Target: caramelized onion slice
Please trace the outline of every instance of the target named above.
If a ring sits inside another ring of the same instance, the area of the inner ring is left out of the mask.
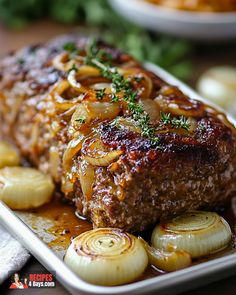
[[[95,137],[88,137],[84,142],[82,147],[82,151],[83,157],[86,161],[92,165],[97,166],[108,166],[118,158],[122,153],[122,151],[117,150],[111,151],[107,150],[103,144],[101,140]]]
[[[75,70],[71,70],[69,73],[67,78],[70,85],[79,92],[84,93],[85,93],[89,90],[87,88],[82,86],[82,84],[78,81],[77,80],[77,71]]]
[[[160,269],[167,272],[170,272],[182,269],[187,267],[191,265],[191,258],[190,254],[184,251],[177,251],[167,252],[162,250],[156,249],[155,248],[148,245],[148,243],[141,238],[140,237],[138,238],[142,241],[143,245],[147,252],[150,264],[151,264]]]
[[[131,82],[139,84],[138,85],[140,98],[141,97],[145,99],[145,98],[149,98],[151,94],[153,87],[153,83],[150,77],[144,72],[140,72],[140,69],[134,68],[127,68],[129,69],[122,68],[124,69],[120,69],[120,73],[124,75],[125,78],[131,80]]]
[[[66,70],[68,66],[68,64],[72,65],[71,61],[69,64],[69,59],[68,53],[63,52],[53,58],[52,63],[53,67],[54,67],[59,70],[62,71],[66,71]]]
[[[132,132],[141,133],[141,128],[138,126],[136,126],[136,122],[132,119],[127,117],[117,117],[111,124],[115,126],[120,129],[125,129]]]
[[[148,258],[145,250],[141,242],[137,238],[130,234],[126,233],[119,229],[109,228],[100,228],[83,233],[74,239],[69,247],[65,256],[65,263],[84,280],[93,284],[111,286],[123,284],[133,281],[142,275],[148,264]]]
[[[77,132],[77,136],[70,141],[63,155],[62,165],[64,170],[67,171],[71,168],[72,162],[73,157],[81,150],[83,141],[87,137],[82,133],[78,134]]]
[[[200,257],[220,251],[228,245],[231,239],[232,235],[230,227],[226,221],[216,213],[199,211],[192,211],[176,217],[171,220],[156,226],[153,232],[151,241],[154,247],[165,251],[169,251],[169,249],[174,249],[177,251],[182,250],[188,252],[192,258]]]
[[[77,104],[81,101],[83,100],[83,95],[76,95],[79,93],[76,93],[75,97],[69,99],[65,99],[63,96],[63,92],[64,93],[70,89],[70,85],[67,80],[63,80],[57,83],[57,84],[51,92],[51,96],[53,99],[53,108],[55,105],[56,110],[63,112],[68,111],[73,108]],[[49,106],[51,106],[50,103]]]
[[[92,197],[93,190],[93,186],[95,178],[94,167],[84,160],[83,159],[80,163],[79,170],[80,183],[82,191],[84,196],[87,201],[91,199]]]
[[[92,118],[88,111],[83,103],[82,103],[78,105],[75,111],[72,116],[71,121],[71,125],[73,129],[79,130],[84,124],[89,124],[92,119]],[[70,133],[70,130],[69,131]]]
[[[70,173],[66,173],[66,175],[63,175],[62,180],[61,187],[61,191],[66,195],[72,192],[73,192],[74,186],[74,181],[72,179],[72,174]]]
[[[70,85],[75,89],[80,92],[85,93],[89,91],[89,88],[83,86],[78,80],[82,78],[84,79],[85,77],[98,76],[100,75],[100,71],[94,67],[88,66],[81,66],[76,69],[77,70],[72,69],[69,73],[67,79]]]
[[[101,75],[100,70],[96,68],[91,66],[85,65],[81,65],[78,69],[77,76],[80,77],[97,77]]]
[[[49,152],[49,161],[50,173],[55,181],[58,182],[60,181],[60,175],[59,171],[61,164],[61,158],[59,154],[59,148],[56,146],[51,146]]]
[[[148,114],[149,114],[151,121],[155,121],[155,120],[159,119],[160,115],[160,109],[158,105],[154,100],[150,99],[144,99],[140,101],[143,106],[144,111]]]
[[[205,107],[203,103],[199,101],[195,100],[192,100],[186,97],[177,87],[171,86],[165,86],[160,92],[159,96],[157,96],[154,100],[159,106],[160,110],[165,113],[170,113],[174,116],[195,117],[200,117],[204,116],[205,111]]]
[[[87,102],[86,101],[85,106],[90,116],[95,119],[101,119],[103,120],[108,119],[112,119],[116,117],[119,113],[121,109],[119,103],[101,102]]]

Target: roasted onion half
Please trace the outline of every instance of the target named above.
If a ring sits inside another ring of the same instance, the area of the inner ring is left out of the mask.
[[[19,167],[6,167],[0,170],[0,199],[8,205],[11,209],[24,210],[32,208],[38,207],[50,201],[54,190],[54,185],[52,179],[48,176],[35,169],[31,168]]]
[[[119,229],[105,228],[101,228],[85,232],[74,239],[68,249],[64,259],[66,264],[83,279],[88,282],[93,284],[111,286],[123,284],[131,282],[138,278],[145,270],[148,264],[148,258],[145,250],[140,240],[132,235],[124,232]]]
[[[153,247],[167,251],[179,251],[179,250],[188,252],[193,259],[217,252],[227,247],[231,239],[232,235],[230,227],[226,221],[216,213],[199,211],[192,211],[176,217],[171,220],[156,226],[153,232],[151,240]]]

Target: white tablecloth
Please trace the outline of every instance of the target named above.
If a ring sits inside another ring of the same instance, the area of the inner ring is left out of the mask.
[[[0,225],[0,284],[8,277],[13,273],[20,270],[24,265],[30,257],[30,255],[28,251],[17,241]]]

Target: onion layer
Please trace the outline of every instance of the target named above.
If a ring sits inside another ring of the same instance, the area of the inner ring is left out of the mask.
[[[8,205],[12,209],[16,209],[21,210],[33,208],[38,207],[50,201],[52,194],[54,190],[54,185],[51,178],[37,170],[32,168],[14,167],[7,167],[0,170],[0,199]]]
[[[82,134],[78,134],[78,136],[70,141],[63,155],[62,165],[64,170],[67,171],[71,168],[72,162],[73,157],[81,150],[83,141],[84,141],[85,137],[85,135],[81,133]]]
[[[194,211],[183,214],[175,218],[170,221],[163,224],[157,225],[152,234],[152,244],[155,248],[162,249],[166,251],[175,250],[182,250],[187,252],[194,258],[200,257],[220,251],[228,245],[231,239],[231,230],[227,222],[217,214],[212,212]]]
[[[79,104],[72,116],[71,121],[72,126],[76,129],[74,130],[80,129],[83,124],[88,124],[91,120],[92,119],[87,110],[83,103]]]
[[[86,161],[92,165],[97,166],[103,166],[107,167],[108,166],[118,158],[122,153],[122,151],[117,150],[111,151],[107,150],[100,139],[90,137],[85,140],[83,144],[82,151],[83,156]]]
[[[85,103],[86,108],[88,111],[90,116],[93,118],[105,120],[106,119],[112,119],[116,117],[118,115],[120,111],[120,107],[119,103],[101,102],[89,102],[89,101]]]
[[[71,267],[73,271],[77,273],[80,277],[86,281],[94,284],[110,286],[123,284],[134,281],[136,279],[143,273],[147,266],[148,262],[148,258],[145,250],[141,242],[135,237],[118,229],[104,228],[100,228],[83,233],[74,239],[69,247],[65,256],[65,263]]]
[[[14,148],[9,144],[6,142],[0,142],[0,168],[2,168],[6,166],[18,166],[20,162],[20,159],[18,154]]]
[[[160,110],[158,105],[154,100],[150,99],[145,99],[141,100],[141,102],[143,106],[145,112],[149,115],[151,120],[153,121],[159,119],[160,115]]]
[[[49,152],[49,163],[50,173],[55,181],[58,182],[60,181],[60,175],[59,171],[61,162],[61,159],[59,153],[59,148],[56,146],[51,146]]]
[[[170,272],[182,269],[187,267],[190,266],[191,262],[191,258],[190,254],[184,251],[178,251],[168,252],[161,250],[153,248],[155,247],[150,247],[146,241],[139,237],[139,238],[142,242],[147,252],[150,264],[151,264],[158,268],[167,272]]]
[[[80,183],[83,194],[87,201],[91,199],[93,191],[93,187],[95,175],[94,172],[94,167],[84,160],[83,159],[80,163],[79,171],[80,179]]]

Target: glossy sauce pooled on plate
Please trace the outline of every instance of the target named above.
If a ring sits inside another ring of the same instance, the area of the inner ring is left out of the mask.
[[[92,229],[92,225],[89,221],[79,218],[74,211],[73,206],[66,201],[62,199],[59,195],[55,195],[52,202],[29,212],[20,212],[19,217],[23,219],[42,240],[47,243],[49,247],[63,258],[66,251],[70,244],[72,239],[82,233]],[[220,214],[229,222],[233,235],[232,241],[227,248],[215,254],[194,260],[193,265],[227,255],[235,252],[236,216],[236,198],[233,198],[231,206]],[[165,274],[165,272],[153,266],[149,265],[144,274],[138,279],[141,280]],[[146,241],[150,241],[151,233],[151,228],[150,230],[135,234],[143,237]]]

